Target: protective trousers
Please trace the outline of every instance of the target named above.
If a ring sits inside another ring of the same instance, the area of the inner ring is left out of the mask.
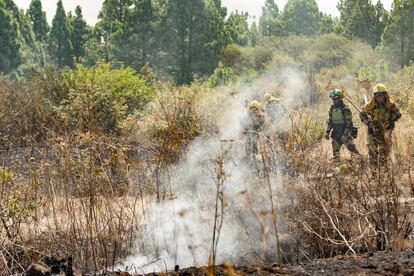
[[[367,143],[369,155],[369,161],[372,166],[383,166],[387,164],[388,157],[391,151],[392,142],[391,139],[392,135],[392,131],[390,130],[384,132],[380,131],[375,132],[372,130],[368,132],[368,139]]]
[[[353,144],[353,140],[346,137],[342,137],[340,140],[332,139],[332,146],[334,159],[339,159],[340,157],[340,150],[343,144],[344,145],[345,145],[350,152],[355,154],[359,154],[359,153],[354,143]]]
[[[257,141],[258,137],[257,132],[251,131],[246,135],[245,152],[247,157],[251,160],[255,159],[256,156],[259,152]]]
[[[346,128],[345,124],[334,124],[333,126],[332,139],[332,145],[333,155],[334,159],[339,160],[340,158],[340,150],[343,144],[344,144],[351,153],[359,154],[359,153],[354,143],[352,138],[349,133],[346,132]]]

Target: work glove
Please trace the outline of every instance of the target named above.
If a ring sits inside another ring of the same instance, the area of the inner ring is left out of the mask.
[[[359,113],[360,120],[365,124],[368,126],[370,126],[371,122],[372,123],[370,119],[369,119],[367,114],[365,113]]]
[[[350,129],[348,128],[346,128],[341,140],[343,139],[346,140],[351,140],[352,138],[350,131]]]
[[[391,130],[392,131],[395,127],[395,123],[393,122],[389,124],[386,128],[386,130]]]

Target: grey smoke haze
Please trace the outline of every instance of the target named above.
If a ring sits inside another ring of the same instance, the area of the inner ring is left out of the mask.
[[[165,178],[165,186],[171,186],[175,199],[149,205],[144,220],[140,226],[144,234],[137,242],[136,255],[129,258],[116,268],[123,269],[127,266],[138,268],[137,272],[165,271],[165,263],[170,270],[177,264],[183,267],[207,265],[210,254],[214,219],[214,208],[216,191],[215,176],[215,160],[220,156],[224,156],[224,167],[227,177],[224,184],[224,196],[225,200],[224,221],[218,246],[217,263],[228,261],[235,262],[244,255],[250,252],[255,252],[264,258],[266,249],[275,256],[275,236],[273,231],[268,186],[255,180],[255,169],[244,158],[243,146],[244,136],[242,126],[247,113],[245,103],[255,99],[261,100],[265,93],[280,94],[286,107],[296,105],[298,98],[308,94],[304,74],[293,67],[278,72],[267,72],[250,86],[240,86],[238,94],[225,96],[223,104],[225,116],[220,116],[217,122],[219,133],[209,137],[196,139],[188,148],[180,163],[175,168],[169,168],[172,172],[169,184]],[[280,183],[280,174],[273,174],[271,178],[271,183],[273,196]],[[263,211],[266,215],[257,215]],[[272,199],[278,203],[277,198]]]

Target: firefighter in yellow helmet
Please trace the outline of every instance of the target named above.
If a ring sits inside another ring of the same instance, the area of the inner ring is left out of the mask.
[[[246,139],[245,148],[246,154],[250,159],[255,158],[259,151],[257,141],[258,135],[262,129],[263,125],[265,121],[265,114],[263,110],[262,105],[258,101],[254,100],[248,106],[247,114],[247,118],[244,120],[243,125],[244,132],[246,135]]]
[[[265,116],[264,111],[262,106],[258,101],[254,100],[249,104],[248,111],[249,118],[250,120],[249,125],[258,132],[260,130],[264,122]]]
[[[266,112],[269,118],[277,123],[278,123],[283,120],[284,115],[285,111],[283,107],[280,102],[280,99],[272,96],[272,95],[268,93],[264,95],[264,100]]]
[[[338,89],[334,89],[334,90],[330,92],[330,98],[332,99],[333,103],[330,108],[329,113],[325,135],[326,139],[332,138],[332,144],[333,156],[335,161],[339,161],[340,157],[340,150],[343,144],[345,145],[350,152],[354,154],[359,155],[359,153],[353,141],[357,135],[357,129],[353,125],[352,115],[351,110],[347,107],[343,101],[344,94],[342,90]]]
[[[387,161],[391,149],[392,141],[392,132],[395,126],[395,122],[401,117],[401,114],[395,103],[392,102],[389,96],[386,86],[380,83],[373,87],[373,96],[363,109],[360,115],[361,121],[368,126],[368,147],[370,164],[374,166],[385,165]]]

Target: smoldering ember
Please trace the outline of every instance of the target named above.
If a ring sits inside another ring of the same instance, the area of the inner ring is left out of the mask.
[[[337,0],[338,18],[325,13],[321,0],[288,0],[284,6],[275,0],[252,1],[246,7],[263,10],[258,18],[232,8],[231,1],[203,0],[160,1],[156,0],[106,0],[99,4],[96,24],[90,26],[82,12],[93,5],[85,2],[72,10],[68,0],[57,0],[53,20],[48,21],[44,1],[0,0],[0,275],[257,275],[366,275],[370,274],[409,275],[414,274],[413,241],[414,187],[412,167],[414,160],[414,63],[414,20],[414,1],[393,1],[392,9],[386,9],[381,1]]]

